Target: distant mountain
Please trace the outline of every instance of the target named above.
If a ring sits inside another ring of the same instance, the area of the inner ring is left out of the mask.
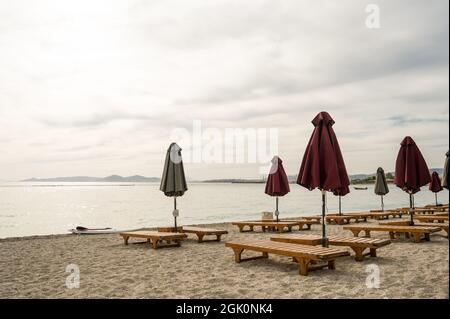
[[[154,177],[148,177],[136,175],[125,177],[118,175],[111,175],[103,178],[97,177],[81,176],[46,178],[34,178],[23,180],[25,182],[123,182],[127,183],[129,182],[133,183],[146,182],[160,182],[160,178]],[[232,179],[227,178],[223,179],[205,180],[201,182],[218,183],[265,183],[265,179]],[[373,181],[376,174],[351,174],[349,177],[352,182],[356,182]],[[430,168],[430,175],[434,170],[442,177],[444,170],[441,168]],[[288,182],[295,183],[297,179],[297,175],[288,175]],[[390,174],[394,175],[393,172],[387,172],[386,175]],[[188,179],[188,181],[193,182],[193,180]]]
[[[442,168],[433,168],[429,170],[430,172],[430,174],[435,171],[442,177],[444,173],[444,169]]]
[[[124,177],[117,175],[112,175],[102,178],[98,177],[80,176],[67,177],[45,178],[34,178],[23,180],[25,182],[159,182],[161,178],[151,177],[146,177],[138,175]]]
[[[375,172],[374,174],[354,174],[349,176],[351,181],[367,181],[374,180],[375,175],[376,176]],[[440,168],[431,168],[433,169],[429,169],[430,174],[435,171],[442,177],[444,172],[444,169]],[[388,179],[390,174],[393,178],[395,176],[394,172],[387,172],[385,173]]]
[[[205,180],[201,182],[206,183],[243,183],[252,184],[256,183],[258,184],[267,182],[265,180],[259,179],[213,179],[211,180]]]

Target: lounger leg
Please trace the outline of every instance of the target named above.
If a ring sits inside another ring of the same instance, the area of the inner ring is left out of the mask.
[[[355,253],[355,260],[358,261],[362,261],[364,260],[364,256],[363,254],[364,248],[358,247],[351,247],[352,249]]]
[[[354,237],[358,237],[360,232],[360,230],[351,230],[352,234],[353,232]]]
[[[430,233],[425,233],[424,235],[425,241],[430,241]]]
[[[202,234],[197,234],[198,238],[198,243],[202,243],[203,241],[203,239],[204,235]]]
[[[129,237],[125,236],[123,237],[124,241],[124,244],[127,245],[128,245],[128,243]]]
[[[151,240],[151,244],[153,249],[157,249],[158,248],[158,244],[159,240],[155,238],[152,238]]]
[[[243,250],[242,248],[233,248],[234,253],[235,257],[235,261],[236,263],[240,263],[241,261],[241,257]]]
[[[335,260],[332,260],[328,261],[328,269],[333,270],[335,270]]]
[[[370,256],[373,257],[377,257],[376,250],[375,248],[370,248]]]
[[[419,243],[421,242],[421,238],[420,233],[413,233],[412,236],[413,234],[413,239],[415,243]]]
[[[395,239],[395,235],[394,232],[389,232],[389,235],[391,239]]]
[[[370,237],[370,230],[365,230],[365,237]]]
[[[302,258],[298,258],[298,257],[296,258],[299,268],[299,274],[305,276],[309,275],[308,274],[308,270],[310,261],[309,259]]]
[[[217,236],[216,241],[219,242],[221,241],[221,234],[217,234],[219,235],[215,235]]]

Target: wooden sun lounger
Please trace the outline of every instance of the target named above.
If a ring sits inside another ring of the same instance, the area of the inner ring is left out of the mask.
[[[439,212],[434,214],[434,216],[449,216],[449,212],[448,211],[446,212]]]
[[[349,224],[352,218],[354,217],[342,215],[327,215],[325,218],[326,223],[333,223],[338,225]]]
[[[430,215],[441,212],[440,210],[437,210],[433,208],[416,208],[412,211],[414,211],[414,214],[432,214]]]
[[[367,220],[371,215],[370,213],[343,213],[342,215],[334,214],[328,214],[325,219],[327,223],[332,223],[340,225],[347,224],[348,224],[352,221],[357,222],[355,223],[362,222],[366,222]]]
[[[434,223],[418,222],[414,222],[414,226],[411,227],[413,227],[417,226],[422,227],[437,227],[446,232],[447,236],[446,236],[448,239],[449,235],[449,224],[447,223]],[[379,224],[381,225],[388,225],[407,226],[411,226],[409,221],[394,221],[390,222],[383,222]]]
[[[208,241],[215,241],[220,242],[221,238],[222,235],[227,234],[228,234],[228,231],[209,228],[197,227],[183,226],[182,231],[184,233],[191,233],[196,235],[198,239],[199,244],[200,243]],[[203,240],[204,236],[216,236],[216,239],[210,240]]]
[[[320,221],[321,217],[313,218],[307,218],[309,219],[302,217],[295,217],[293,218],[288,218],[280,219],[280,221],[291,221],[303,223],[307,222],[306,225],[320,224]]]
[[[449,224],[447,223],[419,223],[421,222],[413,224],[416,226],[423,227],[437,227],[441,229],[442,231],[446,232],[446,238],[449,238]]]
[[[294,261],[298,263],[299,270],[299,274],[306,276],[309,271],[328,267],[330,269],[335,269],[335,259],[339,257],[348,256],[349,252],[343,250],[313,246],[300,245],[294,244],[277,242],[268,240],[242,240],[244,241],[228,242],[224,245],[233,249],[236,263],[251,260],[263,258],[268,258],[269,253],[283,256],[292,257]],[[253,251],[262,253],[261,256],[246,258],[242,258],[242,252],[245,250]],[[310,266],[310,264],[316,262],[325,262],[325,264],[321,265]]]
[[[410,226],[381,225],[371,225],[359,226],[353,225],[351,226],[344,226],[343,229],[346,230],[350,230],[357,238],[360,232],[364,231],[366,237],[370,237],[370,233],[375,231],[382,232],[388,232],[391,239],[395,239],[395,234],[399,234],[403,233],[412,235],[415,243],[421,242],[422,235],[426,241],[430,241],[430,234],[436,232],[440,231],[440,227],[432,227]]]
[[[376,220],[389,219],[389,217],[396,218],[396,217],[401,218],[402,218],[402,216],[406,214],[406,213],[402,211],[398,211],[392,210],[391,212],[390,210],[384,211],[374,210],[370,212],[371,214],[371,218]]]
[[[317,223],[321,223],[322,217],[323,216],[306,216],[301,218],[304,218],[302,219],[313,221]]]
[[[390,244],[391,240],[385,239],[370,238],[356,237],[328,236],[328,244],[334,246],[343,246],[350,247],[355,253],[355,261],[363,261],[365,256],[369,255],[372,257],[376,257],[376,249]],[[304,234],[290,234],[288,235],[279,235],[271,237],[271,240],[279,242],[284,242],[298,244],[318,246],[322,244],[322,237],[318,235]],[[369,253],[364,253],[365,249],[369,249]]]
[[[187,237],[187,235],[182,233],[159,232],[157,231],[135,231],[131,232],[125,232],[118,234],[123,237],[125,246],[128,245],[129,238],[141,238],[146,239],[149,244],[151,244],[153,249],[164,247],[170,247],[174,246],[178,247],[181,246],[181,241]],[[161,245],[164,241],[167,244]]]
[[[446,221],[447,223],[449,220],[449,216],[439,216],[433,215],[431,216],[414,216],[414,220],[415,219],[421,222],[433,223],[434,222],[442,223]]]
[[[448,215],[448,211],[443,211],[438,209],[421,207],[421,208],[416,207],[416,208],[413,209],[414,214],[417,215]],[[406,213],[404,214],[409,214],[410,210],[410,208],[403,207],[405,208],[401,208],[390,210],[393,211],[400,211]]]
[[[423,208],[432,208],[436,210],[437,211],[448,211],[449,209],[449,205],[447,204],[445,205],[427,205]]]
[[[277,230],[278,232],[291,231],[293,227],[298,226],[300,230],[307,230],[311,229],[311,225],[316,223],[315,222],[304,220],[298,220],[294,221],[278,221],[280,222],[272,221],[250,221],[236,222],[232,222],[232,224],[238,227],[240,232],[249,232],[254,231],[254,227],[261,227],[263,232],[267,230]],[[248,230],[245,230],[245,226],[249,228]]]

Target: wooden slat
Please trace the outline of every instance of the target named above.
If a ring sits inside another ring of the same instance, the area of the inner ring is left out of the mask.
[[[188,237],[185,234],[179,233],[162,232],[152,231],[136,231],[132,232],[123,232],[118,235],[124,236],[140,238],[147,238],[156,237],[162,239],[173,239],[184,238]]]
[[[331,236],[327,236],[330,245],[340,245],[352,247],[363,246],[368,248],[373,247],[378,247],[386,245],[390,243],[390,240],[373,238],[353,237]],[[289,234],[291,235],[284,235],[272,236],[271,240],[277,241],[296,242],[301,244],[302,242],[306,243],[310,245],[319,245],[321,242],[321,236],[316,235]]]
[[[228,231],[224,230],[220,230],[211,228],[195,227],[188,226],[184,226],[182,230],[183,232],[190,233],[200,234],[209,235],[224,234],[228,234]]]
[[[298,256],[305,256],[316,260],[333,258],[348,255],[348,252],[341,250],[330,248],[326,248],[314,246],[301,245],[271,241],[263,240],[244,240],[237,242],[227,242],[226,245],[228,247],[235,247],[240,248],[284,255],[293,257]]]
[[[346,230],[358,230],[365,231],[363,230],[376,231],[381,231],[404,232],[426,232],[424,233],[436,232],[440,230],[439,228],[434,226],[433,227],[413,226],[406,226],[384,225],[373,225],[359,226],[354,225],[350,226],[344,226],[343,229]]]

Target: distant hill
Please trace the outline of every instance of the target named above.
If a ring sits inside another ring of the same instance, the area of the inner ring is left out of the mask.
[[[159,182],[161,178],[151,177],[146,177],[138,175],[124,177],[117,175],[112,175],[102,178],[98,177],[80,176],[65,177],[47,178],[34,178],[23,180],[25,182]]]
[[[160,182],[160,178],[154,177],[148,177],[136,175],[125,177],[118,175],[110,175],[112,176],[102,177],[77,176],[67,177],[45,178],[34,178],[23,180],[25,182],[137,182],[135,183],[144,182]],[[205,180],[201,182],[214,183],[265,183],[265,179],[232,179],[227,178],[223,179]],[[349,176],[352,183],[357,183],[374,182],[375,173],[371,174],[353,174]],[[430,168],[430,175],[434,170],[442,177],[444,169],[440,168]],[[288,182],[295,183],[297,179],[297,175],[288,175]],[[394,176],[393,172],[387,172],[388,180],[390,175]],[[187,178],[189,182],[194,182],[188,178]]]
[[[252,184],[256,183],[258,184],[267,182],[265,180],[259,179],[212,179],[210,180],[205,180],[201,182],[206,183],[243,183]]]
[[[375,173],[373,174],[354,174],[349,176],[352,183],[363,183],[367,182],[369,183],[373,182],[374,184],[376,175]],[[431,168],[433,169],[429,169],[430,174],[435,171],[442,177],[444,172],[444,169],[440,168]],[[393,181],[394,175],[395,177],[394,172],[385,172],[386,176],[388,180],[388,182]]]

